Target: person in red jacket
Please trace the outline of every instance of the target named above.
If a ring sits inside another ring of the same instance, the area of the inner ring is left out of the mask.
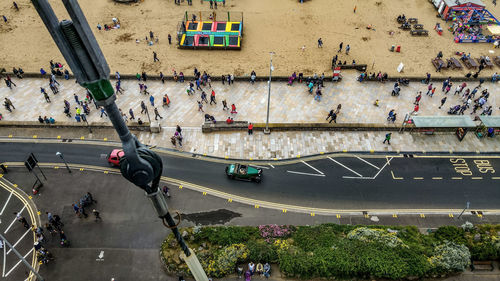
[[[253,124],[251,123],[249,123],[248,128],[248,134],[251,135],[253,134]]]

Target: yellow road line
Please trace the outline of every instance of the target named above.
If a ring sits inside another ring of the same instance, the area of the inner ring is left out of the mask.
[[[393,179],[397,180],[401,180],[404,178],[402,177],[395,177],[395,176],[392,170],[391,169],[391,174]]]
[[[471,179],[476,180],[480,180],[484,178],[482,177],[471,177]]]
[[[464,178],[462,177],[452,177],[451,179],[456,180],[460,180]]]
[[[415,177],[412,179],[417,180],[422,180],[425,178],[421,177]]]
[[[433,180],[441,180],[444,178],[440,177],[432,177]]]

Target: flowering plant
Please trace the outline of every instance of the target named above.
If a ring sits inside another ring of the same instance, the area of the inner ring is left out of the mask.
[[[295,227],[294,226],[286,225],[281,225],[272,224],[268,225],[260,225],[259,227],[260,235],[264,238],[266,242],[270,243],[274,242],[277,238],[286,238],[290,236],[295,229]]]

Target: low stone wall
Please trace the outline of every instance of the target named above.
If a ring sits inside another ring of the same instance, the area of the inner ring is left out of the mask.
[[[37,121],[8,121],[2,120],[0,123],[0,127],[5,127],[28,128],[74,128],[83,129],[88,127],[95,128],[109,129],[113,129],[112,124],[107,122],[89,122],[89,126],[85,122],[76,123],[78,122],[55,122],[55,124],[49,124],[41,123]],[[137,131],[149,131],[150,126],[149,122],[144,122],[141,126],[136,122],[129,122],[127,125],[130,130]]]

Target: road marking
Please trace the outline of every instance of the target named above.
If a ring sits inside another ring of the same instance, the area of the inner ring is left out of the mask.
[[[265,169],[269,169],[270,168],[256,165],[250,165],[248,166],[259,168]]]
[[[312,166],[306,162],[304,161],[300,161],[311,168],[317,172],[321,174],[325,174],[324,173]]]
[[[232,202],[232,199],[230,198],[229,197],[228,202]]]
[[[285,209],[282,210],[283,213],[287,213],[287,210]]]
[[[471,177],[471,179],[476,180],[480,180],[484,178],[482,177]]]
[[[397,218],[398,217],[397,214],[393,214],[392,216],[393,218]]]
[[[500,177],[493,177],[490,179],[496,180],[500,179]]]
[[[271,164],[269,163],[267,164],[273,168],[276,168]]]
[[[432,177],[433,180],[441,180],[444,178],[440,177]]]
[[[391,174],[393,179],[397,180],[401,180],[404,178],[402,177],[395,177],[395,176],[392,170],[391,169]]]
[[[98,261],[104,261],[104,257],[103,259],[104,255],[104,251],[101,250],[99,254],[97,259],[95,260]]]
[[[23,260],[19,260],[11,269],[9,272],[8,271],[6,275],[5,273],[5,277],[7,277],[22,261]],[[24,256],[23,258],[26,258],[32,251],[33,253],[34,248],[30,248],[32,249],[25,255]]]
[[[287,170],[287,172],[297,174],[303,175],[316,176],[325,177],[324,173],[312,166],[304,161],[301,161],[302,163],[319,173],[319,174],[306,173],[302,172],[291,171]]]
[[[425,218],[425,214],[420,214],[421,219],[422,218]]]
[[[355,156],[355,157],[371,166],[379,170],[381,169],[378,167],[366,160],[357,156]]]
[[[452,177],[453,180],[460,180],[464,178],[461,177]]]
[[[313,217],[315,216],[315,213],[313,213],[309,214]]]
[[[3,243],[3,264],[2,277],[5,277],[5,273],[6,261],[6,249],[7,245],[6,247],[5,243],[1,242]]]
[[[374,178],[370,177],[363,177],[347,176],[343,176],[343,178],[352,179],[367,179],[371,180]]]
[[[353,173],[359,176],[359,177],[363,177],[362,175],[353,170],[339,162],[330,157],[326,157],[335,163],[345,168],[346,169],[347,169]]]
[[[6,208],[6,207],[10,200],[13,194],[12,192],[11,192],[1,211],[0,212],[0,216],[2,215]]]
[[[4,234],[6,234],[10,229],[14,223],[17,219],[15,216],[14,219],[5,231]],[[17,213],[21,214],[24,210],[26,207],[26,205],[24,205],[22,209],[18,212]]]
[[[296,174],[305,175],[314,176],[325,177],[325,175],[323,174],[317,174],[307,173],[292,171],[287,171],[287,172]]]
[[[454,216],[451,212],[449,215],[450,218],[453,218]]]
[[[31,229],[28,229],[18,240],[15,244],[12,245],[14,249],[17,245],[18,245],[21,240],[29,233],[31,232]],[[12,247],[7,253],[8,254],[12,251]]]
[[[425,178],[421,177],[413,177],[414,180],[422,180]]]
[[[340,219],[341,217],[341,215],[340,214],[336,214],[336,218]]]
[[[384,165],[379,171],[373,178],[374,179],[382,172],[387,165],[390,165],[390,161],[394,158],[392,157],[388,158],[386,158],[386,162],[387,161]]]

